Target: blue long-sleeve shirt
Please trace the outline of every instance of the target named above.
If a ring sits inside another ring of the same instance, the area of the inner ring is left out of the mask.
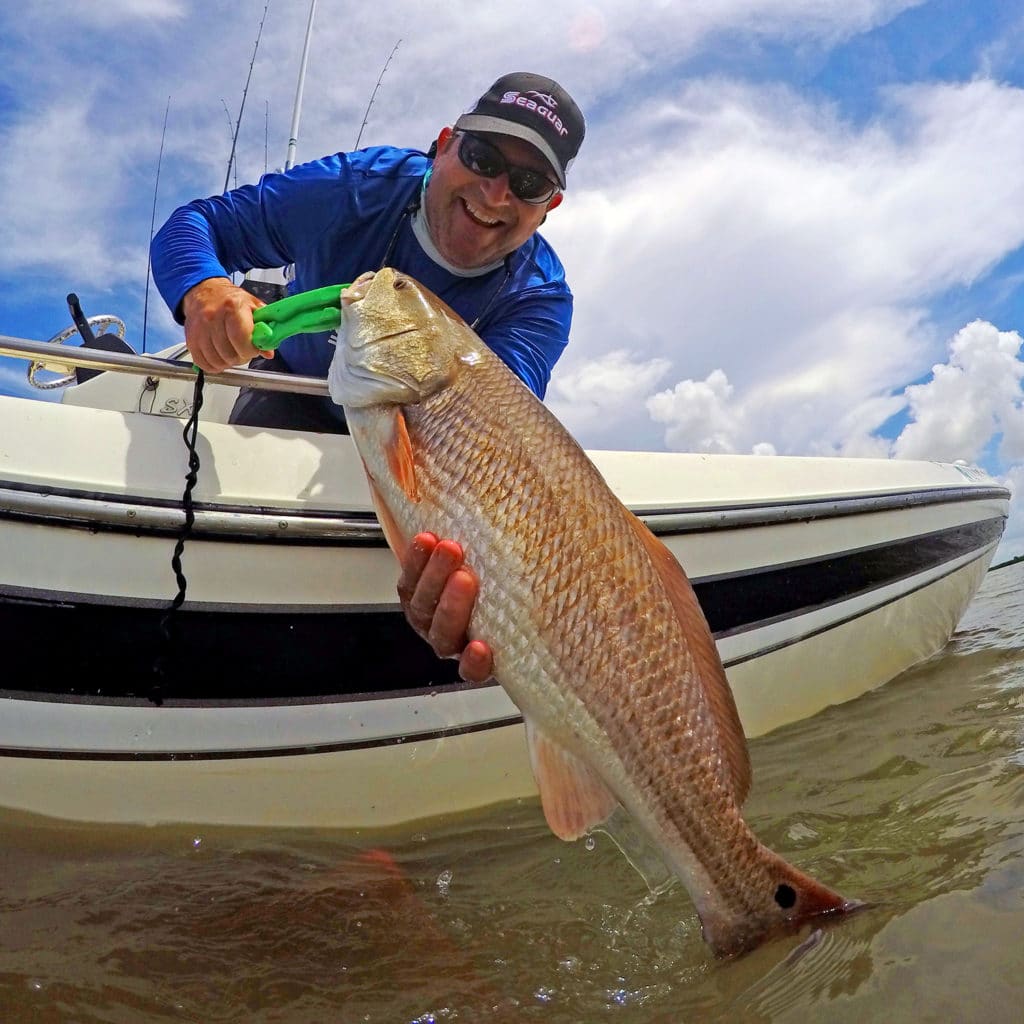
[[[380,146],[321,158],[283,173],[266,174],[257,185],[245,185],[223,195],[193,201],[175,211],[154,238],[151,253],[154,282],[179,323],[183,322],[181,303],[186,292],[205,278],[294,264],[293,292],[349,282],[365,271],[379,269],[383,262],[412,276],[442,298],[471,325],[503,361],[542,399],[553,368],[567,342],[572,313],[572,296],[556,253],[540,235],[536,233],[499,266],[481,276],[458,276],[434,261],[417,241],[410,212],[432,161],[421,151]],[[281,344],[274,367],[298,374],[326,377],[333,352],[328,332],[291,337]]]

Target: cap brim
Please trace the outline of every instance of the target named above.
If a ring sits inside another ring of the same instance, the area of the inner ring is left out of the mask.
[[[552,148],[538,132],[514,121],[477,114],[467,114],[460,117],[455,124],[454,128],[508,136],[521,139],[535,147],[548,162],[555,174],[562,189],[566,188],[566,180],[564,171]]]

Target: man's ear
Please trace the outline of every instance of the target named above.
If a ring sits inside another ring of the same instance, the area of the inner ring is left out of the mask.
[[[564,197],[563,193],[557,191],[548,203],[547,208],[547,212],[552,211],[560,205]]]
[[[449,126],[445,126],[440,132],[436,141],[436,151],[441,153],[453,135],[453,129]]]

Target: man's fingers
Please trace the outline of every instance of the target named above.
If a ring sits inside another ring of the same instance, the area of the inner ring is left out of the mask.
[[[208,325],[207,333],[208,345],[204,347],[204,357],[209,364],[209,372],[219,372],[235,364],[234,351],[228,338],[225,326],[221,321],[214,321]]]
[[[439,540],[434,534],[422,533],[413,538],[405,554],[398,584],[398,593],[408,620],[415,630],[428,641],[438,657],[459,657],[459,674],[469,682],[485,682],[493,673],[493,660],[489,645],[479,640],[467,643],[467,634],[479,588],[478,581],[472,572],[463,566],[463,551],[455,541]]]
[[[463,555],[460,547],[456,542],[446,540],[437,542],[430,554],[406,604],[406,614],[414,628],[426,637],[429,632],[443,594],[450,577],[461,566]]]
[[[438,538],[431,533],[421,533],[414,537],[407,550],[401,565],[401,571],[397,587],[400,600],[404,607],[408,607],[420,578],[434,549],[438,542]]]
[[[224,324],[226,335],[225,339],[229,348],[229,357],[233,359],[233,366],[248,362],[261,352],[251,343],[254,325],[252,314],[256,307],[247,302],[239,301],[225,318]]]
[[[460,658],[459,665],[459,671],[461,678],[468,682],[483,683],[493,675],[493,659],[491,651],[487,644],[479,640],[474,640],[467,645]]]
[[[466,637],[478,588],[477,580],[467,569],[459,568],[449,575],[437,601],[427,637],[439,657],[450,657],[460,653],[466,645]]]

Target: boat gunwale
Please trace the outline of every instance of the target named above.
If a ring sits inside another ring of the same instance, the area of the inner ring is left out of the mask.
[[[846,517],[937,505],[1010,500],[1010,490],[998,485],[979,483],[962,485],[939,485],[794,499],[711,504],[704,507],[653,508],[639,504],[626,506],[657,535],[680,535]],[[185,512],[175,499],[53,487],[40,490],[39,485],[0,479],[0,517],[100,530],[176,535],[185,521]],[[246,540],[257,539],[285,543],[385,544],[384,534],[373,512],[357,510],[330,510],[194,501],[191,539]]]

